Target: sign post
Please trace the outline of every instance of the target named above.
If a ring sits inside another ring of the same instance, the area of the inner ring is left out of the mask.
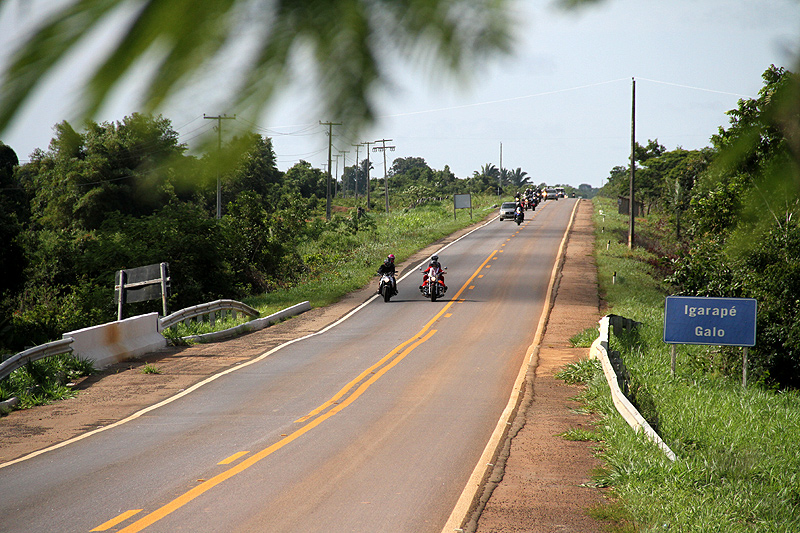
[[[456,217],[456,209],[470,209],[470,217],[472,220],[472,213],[471,194],[454,194],[454,220]]]
[[[671,367],[673,377],[675,372],[676,344],[721,345],[744,347],[743,362],[743,386],[746,386],[747,348],[755,345],[756,327],[757,300],[749,298],[725,298],[668,296],[665,303],[664,342],[671,345]]]
[[[162,300],[163,317],[167,315],[168,307],[167,302],[170,286],[169,268],[167,263],[160,263],[136,268],[117,271],[115,278],[115,300],[117,304],[118,320],[122,320],[122,308],[124,303],[130,303],[158,299]]]

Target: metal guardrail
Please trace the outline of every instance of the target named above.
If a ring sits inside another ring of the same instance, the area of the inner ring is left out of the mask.
[[[70,336],[62,339],[33,347],[19,353],[0,363],[0,380],[4,379],[9,376],[12,372],[24,366],[30,362],[36,361],[44,358],[65,353],[72,353],[73,350],[71,346],[73,340]]]
[[[600,320],[599,336],[592,345],[589,358],[595,358],[600,360],[605,376],[611,392],[613,402],[618,412],[635,431],[642,431],[646,437],[658,446],[672,462],[676,460],[675,454],[632,404],[621,390],[619,377],[609,357],[609,341],[610,329],[613,325],[615,330],[633,328],[637,323],[631,320],[615,315],[607,315]]]
[[[253,308],[235,300],[223,299],[186,308],[160,319],[161,330],[173,327],[182,322],[188,325],[191,321],[200,317],[208,317],[209,323],[213,326],[218,318],[222,321],[229,312],[234,320],[237,318],[237,313],[241,313],[253,317],[258,317],[260,313]]]

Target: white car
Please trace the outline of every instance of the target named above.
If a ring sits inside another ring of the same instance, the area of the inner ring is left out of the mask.
[[[502,221],[506,219],[514,219],[514,216],[517,204],[514,202],[503,202],[500,207],[499,216],[499,220]]]

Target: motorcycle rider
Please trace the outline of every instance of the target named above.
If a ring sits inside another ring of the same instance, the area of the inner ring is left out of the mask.
[[[423,284],[419,288],[421,292],[424,286],[428,280],[428,274],[432,269],[440,271],[439,278],[443,285],[444,290],[446,293],[447,287],[444,280],[444,270],[438,260],[438,255],[432,255],[430,262],[427,268],[423,272]]]
[[[396,285],[396,280],[395,278],[396,270],[394,262],[395,257],[394,254],[389,254],[384,262],[380,266],[378,269],[378,275],[390,274],[390,277],[392,285],[392,291],[393,295],[399,294]]]
[[[518,204],[515,211],[515,221],[518,217],[520,221],[524,221],[524,211],[521,205],[519,204]]]

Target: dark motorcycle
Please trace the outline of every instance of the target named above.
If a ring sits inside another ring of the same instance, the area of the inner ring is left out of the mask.
[[[524,221],[524,212],[519,212],[515,213],[514,219],[518,226]]]
[[[381,278],[379,288],[379,294],[384,297],[384,302],[389,302],[391,297],[395,294],[394,288],[395,284],[394,279],[392,275],[388,273],[383,273],[385,274],[381,274]]]

